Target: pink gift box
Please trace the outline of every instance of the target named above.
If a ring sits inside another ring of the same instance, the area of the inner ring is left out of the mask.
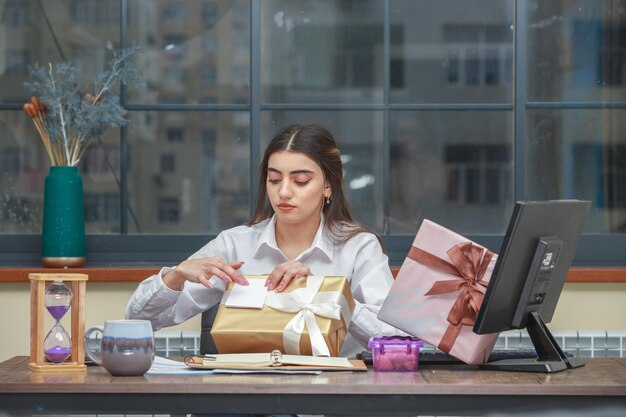
[[[480,335],[474,333],[473,326],[496,261],[497,255],[483,247],[429,220],[424,220],[417,234],[413,244],[378,315],[379,319],[429,343],[469,364],[479,364],[487,361],[499,334],[499,333]]]

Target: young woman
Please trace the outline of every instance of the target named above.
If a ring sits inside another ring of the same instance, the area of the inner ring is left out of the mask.
[[[321,126],[314,124],[288,126],[277,133],[268,146],[260,166],[258,202],[255,215],[249,225],[237,227],[224,231],[197,252],[174,268],[165,267],[157,274],[143,281],[130,299],[126,312],[127,319],[150,319],[155,330],[180,323],[208,309],[219,302],[227,283],[233,281],[237,284],[247,285],[244,274],[270,274],[265,284],[268,290],[282,291],[293,278],[310,275],[339,275],[348,277],[356,305],[342,350],[341,356],[351,357],[366,348],[369,337],[401,333],[394,328],[378,320],[376,316],[393,282],[387,258],[376,235],[353,221],[347,207],[343,186],[343,172],[339,149],[331,133]]]

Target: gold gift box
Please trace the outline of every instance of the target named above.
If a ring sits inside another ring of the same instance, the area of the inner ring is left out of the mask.
[[[288,313],[265,306],[261,309],[239,308],[226,307],[224,304],[234,283],[229,283],[218,310],[211,332],[214,341],[219,353],[253,353],[270,352],[276,348],[286,354],[283,342],[283,330],[287,324],[297,313]],[[315,317],[331,355],[338,357],[350,323],[344,323],[343,318],[338,320],[317,316]],[[351,314],[354,310],[355,304],[347,278],[338,276],[325,276],[318,292],[339,292],[346,300]],[[301,355],[312,355],[311,343],[306,327],[301,336],[299,346]],[[306,286],[306,276],[291,281],[283,292],[288,292]],[[246,276],[247,280],[260,279],[266,280],[267,275]]]

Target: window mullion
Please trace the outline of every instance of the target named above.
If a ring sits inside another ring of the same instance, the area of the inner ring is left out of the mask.
[[[382,181],[383,199],[382,212],[383,218],[382,233],[386,235],[389,231],[390,205],[390,157],[389,111],[390,97],[390,87],[391,83],[390,76],[390,51],[391,49],[389,0],[385,0],[384,4],[383,35],[383,100],[384,104],[383,117],[383,152]]]
[[[257,188],[258,176],[258,166],[260,162],[261,156],[260,150],[261,146],[261,100],[260,102],[261,84],[260,68],[261,60],[261,11],[260,0],[250,0],[250,91],[250,184],[249,189],[251,218],[253,217],[258,192]]]
[[[513,142],[514,156],[513,160],[514,194],[513,192],[514,201],[522,200],[526,197],[525,184],[526,150],[525,142],[526,134],[526,104],[527,100],[526,87],[527,73],[525,67],[527,61],[526,16],[525,12],[526,8],[526,0],[516,0],[515,4],[514,19],[514,51],[513,56],[514,64],[513,87],[514,106],[513,113]]]
[[[125,125],[120,128],[120,218],[120,234],[128,234],[128,228],[129,200],[128,191],[128,167],[129,153],[127,137],[128,135],[128,129]],[[127,0],[121,0],[120,9],[120,42],[122,48],[127,47],[128,43],[128,4]],[[121,83],[120,88],[120,102],[122,107],[126,108],[127,102],[127,89],[125,85]]]

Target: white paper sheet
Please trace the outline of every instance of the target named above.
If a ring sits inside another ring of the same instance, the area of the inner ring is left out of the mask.
[[[251,279],[248,286],[234,285],[225,303],[226,307],[243,308],[252,308],[259,309],[263,308],[268,292],[266,287],[264,286],[265,280],[259,279]]]
[[[146,375],[169,374],[211,374],[214,372],[212,370],[189,368],[185,363],[157,356],[155,356],[154,361],[150,369],[146,373]]]

